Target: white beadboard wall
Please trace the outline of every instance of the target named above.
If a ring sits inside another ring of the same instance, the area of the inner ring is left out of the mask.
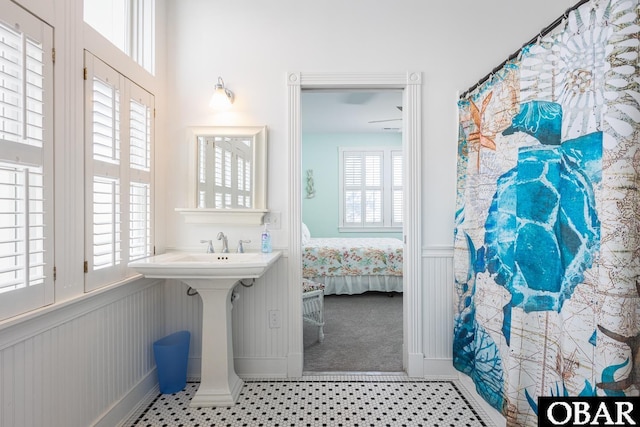
[[[452,364],[452,349],[454,306],[453,248],[448,247],[424,249],[422,256],[422,270],[424,291],[423,296],[423,351],[425,359],[424,366],[424,373],[426,377],[433,377],[444,376],[449,377],[458,375]]]
[[[162,281],[139,280],[108,291],[98,292],[91,296],[0,331],[0,427],[59,427],[115,426],[156,382],[152,343],[164,334],[164,299]]]

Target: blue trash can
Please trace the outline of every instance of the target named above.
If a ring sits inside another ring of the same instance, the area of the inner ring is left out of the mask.
[[[190,335],[190,331],[180,331],[167,336],[155,342],[153,345],[154,356],[156,361],[160,392],[164,394],[171,394],[183,390],[186,385],[188,356],[189,352]]]

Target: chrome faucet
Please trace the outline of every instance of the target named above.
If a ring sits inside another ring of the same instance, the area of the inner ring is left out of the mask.
[[[200,243],[206,243],[208,244],[206,252],[209,253],[213,253],[215,252],[214,249],[212,242],[212,240],[200,240]]]
[[[244,253],[244,250],[243,243],[250,243],[250,240],[239,240],[236,253]]]
[[[225,236],[223,232],[219,232],[217,236],[218,241],[219,240],[222,240],[223,244],[222,251],[220,252],[225,253],[229,253],[228,242],[227,236]]]

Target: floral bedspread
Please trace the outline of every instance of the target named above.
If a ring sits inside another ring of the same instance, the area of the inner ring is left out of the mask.
[[[403,276],[403,245],[400,240],[392,238],[312,238],[304,245],[302,253],[303,267],[303,277],[310,278],[321,276],[349,276],[374,275]]]

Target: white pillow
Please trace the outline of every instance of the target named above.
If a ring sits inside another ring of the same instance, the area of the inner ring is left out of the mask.
[[[308,243],[311,237],[310,232],[306,224],[302,223],[302,244],[305,245]]]

